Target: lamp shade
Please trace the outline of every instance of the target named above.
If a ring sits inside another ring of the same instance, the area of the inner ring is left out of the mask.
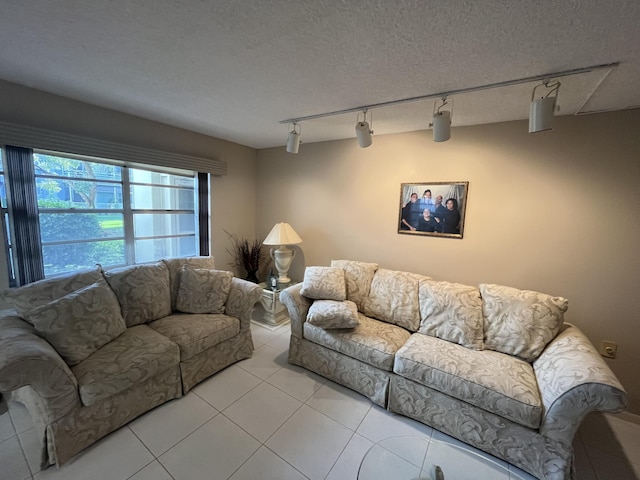
[[[443,110],[433,115],[432,123],[433,127],[433,138],[434,142],[443,142],[449,140],[451,137],[451,111]]]
[[[551,130],[553,127],[554,113],[556,101],[556,96],[547,96],[531,102],[530,106],[529,129],[529,133],[534,133],[547,130]]]
[[[372,134],[370,128],[369,123],[365,121],[357,122],[355,129],[358,142],[359,146],[363,148],[369,147],[372,143]]]
[[[302,239],[300,237],[288,223],[283,222],[275,224],[275,225],[262,243],[266,245],[289,245],[302,243]]]

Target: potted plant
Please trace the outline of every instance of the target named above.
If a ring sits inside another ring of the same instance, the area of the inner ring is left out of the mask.
[[[243,237],[239,238],[236,234],[231,234],[225,230],[225,232],[230,238],[232,242],[232,246],[231,250],[227,249],[227,253],[232,256],[233,260],[232,265],[245,270],[246,274],[245,280],[258,283],[257,273],[261,265],[263,255],[262,250],[263,246],[261,238],[250,241]]]

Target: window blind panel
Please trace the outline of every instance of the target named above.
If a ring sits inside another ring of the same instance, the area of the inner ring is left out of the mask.
[[[41,149],[65,152],[73,154],[115,159],[125,162],[133,162],[148,165],[155,165],[208,173],[221,176],[227,174],[227,163],[221,160],[197,157],[162,151],[105,141],[89,137],[69,134],[22,125],[0,122],[0,144],[7,145],[14,145],[36,149]]]

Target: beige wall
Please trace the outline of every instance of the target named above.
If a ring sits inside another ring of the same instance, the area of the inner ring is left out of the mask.
[[[212,234],[212,253],[216,258],[216,264],[221,268],[228,268],[230,260],[226,252],[230,242],[223,230],[251,238],[255,237],[256,177],[256,153],[254,149],[137,117],[86,104],[0,80],[0,121],[16,123],[148,148],[207,158],[215,158],[228,162],[228,175],[212,178],[211,198]],[[0,263],[0,286],[6,284],[6,265]]]
[[[377,262],[383,267],[423,273],[439,279],[471,284],[488,282],[541,291],[570,299],[566,320],[579,325],[596,345],[603,339],[618,342],[618,359],[608,362],[632,396],[634,413],[640,413],[640,383],[636,368],[640,361],[640,223],[637,219],[640,206],[640,109],[579,117],[558,117],[555,131],[529,135],[525,121],[453,129],[451,141],[437,144],[431,140],[431,131],[374,137],[374,143],[369,149],[358,149],[356,139],[301,145],[299,155],[286,154],[283,147],[258,151],[258,196],[260,204],[255,231],[264,236],[276,221],[288,221],[303,239],[302,252],[291,270],[300,277],[305,265],[326,265],[331,259],[342,258]],[[470,181],[463,240],[397,234],[400,182]]]

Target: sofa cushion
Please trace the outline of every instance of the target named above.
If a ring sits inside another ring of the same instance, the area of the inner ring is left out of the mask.
[[[180,359],[184,361],[222,342],[239,334],[240,328],[240,321],[236,318],[221,314],[185,314],[177,313],[150,323],[149,326],[178,345],[180,349]]]
[[[70,293],[92,284],[103,278],[100,267],[78,271],[57,276],[32,283],[21,287],[4,290],[0,296],[4,302],[12,306],[17,312],[21,316],[36,307],[43,305],[60,298]]]
[[[305,269],[304,279],[301,291],[302,295],[312,299],[342,301],[346,300],[346,284],[345,280],[344,269],[336,267],[310,266]]]
[[[315,300],[309,309],[306,321],[316,326],[327,329],[336,329],[353,328],[358,325],[358,311],[355,303],[347,300],[340,302],[329,300]]]
[[[459,344],[468,348],[483,350],[483,317],[482,302],[478,288],[460,284],[441,281],[423,280],[419,285],[420,323],[419,332]]]
[[[203,269],[195,269],[183,264],[180,272],[179,289],[176,304],[176,309],[181,312],[199,314],[209,313],[214,314],[224,313],[225,306],[231,286],[233,274],[227,271]]]
[[[32,324],[39,335],[49,342],[65,361],[70,366],[78,364],[104,345],[117,337],[125,331],[126,326],[121,314],[117,298],[109,287],[104,279],[100,278],[98,282],[66,295],[29,311],[25,314],[25,319]]]
[[[401,326],[413,332],[417,331],[420,325],[419,292],[419,280],[430,278],[412,273],[379,269],[375,274],[371,284],[369,295],[364,306],[364,312],[366,316]]]
[[[347,300],[353,301],[357,306],[358,310],[364,312],[364,305],[369,293],[373,277],[378,268],[378,264],[364,262],[345,260],[331,260],[331,266],[336,267],[343,268],[345,273]]]
[[[481,284],[479,288],[482,296],[484,317],[484,344],[486,348],[517,356],[527,361],[532,362],[540,355],[548,343],[558,334],[564,319],[564,314],[568,307],[568,300],[533,291],[521,290],[509,287],[487,284]]]
[[[394,356],[398,350],[406,341],[410,337],[410,333],[400,327],[366,317],[359,313],[359,325],[353,329],[347,330],[327,330],[305,322],[303,329],[304,338],[335,351],[339,352],[386,371],[392,371]]]
[[[145,323],[172,314],[170,296],[168,267],[162,261],[157,263],[128,266],[103,272],[104,276],[118,298],[127,327]]]
[[[79,391],[82,404],[88,406],[117,393],[121,392],[166,370],[179,364],[180,358],[180,352],[178,346],[167,338],[145,325],[140,325],[129,328],[121,335],[101,348],[82,362],[72,368],[79,385]]]
[[[488,350],[477,351],[416,332],[396,354],[393,372],[399,375],[530,428],[539,428],[542,415],[542,403],[533,369],[530,364],[515,357]]]
[[[200,268],[213,270],[215,267],[214,257],[204,256],[195,256],[193,257],[184,257],[168,259],[164,259],[161,261],[167,265],[169,272],[171,299],[171,307],[173,311],[176,311],[176,304],[178,295],[180,279],[180,271],[183,265],[186,265],[193,268]]]

